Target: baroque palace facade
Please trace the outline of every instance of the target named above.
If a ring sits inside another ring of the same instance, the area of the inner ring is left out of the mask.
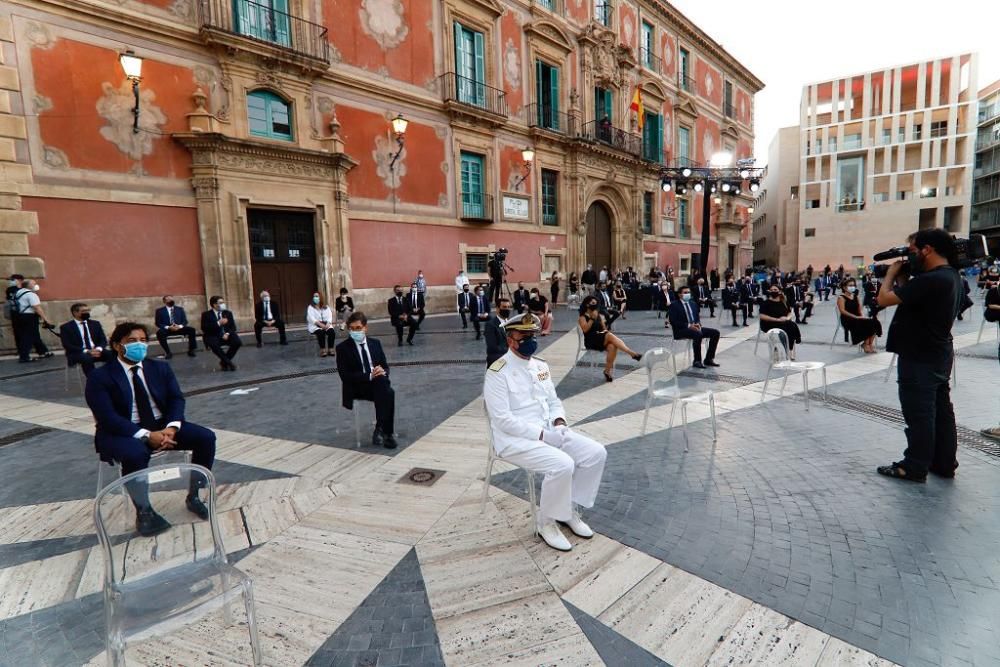
[[[660,189],[660,168],[671,163],[704,164],[719,149],[749,158],[753,141],[753,96],[764,84],[670,4],[653,0],[14,0],[0,8],[0,271],[42,278],[40,296],[59,320],[73,300],[87,300],[100,320],[148,319],[164,293],[197,313],[211,294],[221,294],[246,326],[257,291],[267,288],[286,305],[291,323],[317,286],[330,300],[343,285],[353,290],[356,302],[382,316],[389,287],[425,271],[434,308],[454,307],[452,280],[459,267],[484,280],[487,253],[503,245],[516,279],[535,284],[556,269],[566,273],[586,265],[686,268],[697,264],[702,196],[677,197]],[[729,199],[713,208],[710,267],[745,266],[753,253],[747,226],[749,200]],[[119,56],[128,49],[143,61],[138,87],[126,77]],[[401,113],[409,123],[399,144],[390,122]],[[535,151],[529,166],[521,155],[525,146]]]

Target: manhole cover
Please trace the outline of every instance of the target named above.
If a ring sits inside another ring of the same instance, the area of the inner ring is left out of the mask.
[[[432,486],[446,471],[433,469],[417,468],[413,468],[397,481],[398,483],[411,484],[425,486]]]

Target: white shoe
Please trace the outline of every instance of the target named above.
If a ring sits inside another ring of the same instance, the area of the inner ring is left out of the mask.
[[[557,550],[564,551],[570,551],[572,546],[560,530],[556,522],[552,521],[548,521],[540,525],[538,531],[539,536],[551,547]]]
[[[583,538],[592,538],[594,534],[593,530],[584,522],[580,516],[578,511],[574,510],[572,518],[569,522],[564,522],[573,532],[576,535]]]

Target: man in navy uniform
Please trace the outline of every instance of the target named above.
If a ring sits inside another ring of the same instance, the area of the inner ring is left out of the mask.
[[[95,447],[102,461],[120,463],[123,476],[147,468],[152,453],[173,449],[192,450],[192,463],[211,469],[214,463],[216,438],[212,431],[184,419],[185,401],[171,367],[164,362],[146,358],[148,347],[148,333],[144,324],[125,322],[115,327],[110,340],[116,359],[93,371],[87,383],[85,396],[96,422]],[[131,484],[128,490],[137,511],[136,528],[142,536],[156,535],[171,525],[151,508],[146,484]],[[193,475],[186,500],[187,509],[203,519],[208,519],[208,510],[198,495],[200,479]]]
[[[372,445],[392,449],[398,447],[394,435],[394,392],[389,381],[389,366],[379,339],[368,337],[367,317],[362,311],[355,311],[348,317],[347,326],[350,337],[336,346],[337,365],[343,392],[342,405],[351,411],[355,400],[368,400],[374,403],[376,415],[376,425],[372,438]]]
[[[714,329],[701,327],[698,306],[692,302],[690,287],[684,286],[678,291],[679,299],[672,303],[668,313],[675,340],[686,339],[693,339],[693,354],[694,360],[693,367],[703,369],[707,366],[719,367],[715,360],[715,356],[720,337],[720,332]],[[701,343],[703,338],[709,338],[709,344],[703,364],[702,359]]]
[[[88,378],[98,361],[105,363],[114,359],[115,353],[109,349],[107,339],[100,322],[90,319],[90,309],[88,305],[83,303],[76,303],[71,306],[71,314],[74,318],[60,326],[61,343],[66,353],[67,364],[71,366],[80,365],[84,373]]]
[[[164,305],[155,311],[156,337],[165,354],[165,358],[169,359],[173,357],[168,344],[168,338],[172,336],[184,336],[188,338],[188,356],[192,357],[196,356],[196,330],[189,325],[183,308],[175,305],[175,301],[171,295],[166,295],[161,298]]]

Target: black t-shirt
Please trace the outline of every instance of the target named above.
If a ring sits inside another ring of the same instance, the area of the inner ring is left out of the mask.
[[[780,318],[788,315],[790,311],[789,307],[784,303],[779,300],[774,300],[768,299],[767,301],[761,304],[759,310],[760,314],[770,317]]]
[[[964,293],[961,284],[962,280],[957,270],[949,266],[944,266],[910,277],[905,285],[893,289],[902,302],[898,307],[888,330],[886,349],[910,360],[926,363],[944,365],[951,362],[953,352],[951,331]]]

